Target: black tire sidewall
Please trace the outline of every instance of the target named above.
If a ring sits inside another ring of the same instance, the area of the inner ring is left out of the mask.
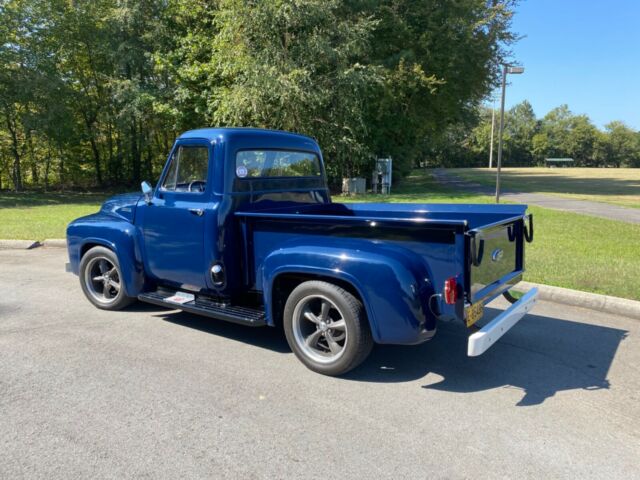
[[[125,292],[126,286],[125,286],[120,265],[116,253],[105,247],[97,246],[91,248],[82,256],[79,267],[79,277],[82,290],[89,301],[98,308],[106,310],[119,310],[131,304],[136,299],[127,296]],[[116,267],[121,286],[115,301],[107,304],[98,302],[91,294],[88,290],[85,280],[86,276],[85,271],[89,262],[96,257],[102,257],[106,258]]]
[[[353,295],[336,285],[322,281],[308,281],[301,284],[293,290],[286,301],[283,317],[283,325],[286,337],[290,347],[299,360],[312,370],[322,374],[334,376],[343,374],[354,368],[364,360],[370,351],[371,336],[362,305]],[[296,305],[304,298],[311,295],[320,295],[326,297],[336,305],[343,315],[345,321],[348,341],[345,347],[345,352],[334,362],[323,364],[308,357],[298,346],[293,332],[293,315]]]

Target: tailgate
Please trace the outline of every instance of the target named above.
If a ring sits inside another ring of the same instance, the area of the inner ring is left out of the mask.
[[[469,238],[468,259],[467,265],[469,265],[467,290],[470,303],[474,303],[487,300],[500,294],[521,280],[524,269],[524,244],[525,236],[530,242],[533,231],[532,217],[529,215],[513,217],[497,223],[481,227],[467,232]]]

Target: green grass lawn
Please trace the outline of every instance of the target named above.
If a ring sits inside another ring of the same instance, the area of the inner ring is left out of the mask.
[[[53,194],[23,193],[19,194],[0,192],[0,239],[19,239],[42,240],[48,238],[64,238],[67,224],[75,218],[98,211],[102,202],[108,196],[104,194]]]
[[[503,188],[517,192],[546,193],[576,199],[582,199],[610,203],[628,207],[640,208],[640,168],[506,168],[502,170],[501,179]],[[453,174],[462,178],[473,181],[486,186],[495,187],[495,169],[478,168],[466,169],[450,169]]]
[[[640,225],[627,223],[535,207],[530,207],[534,215],[535,238],[533,243],[526,246],[526,270],[525,279],[529,281],[586,291],[640,300]]]
[[[640,300],[640,225],[626,223],[536,207],[530,207],[530,211],[534,213],[535,237],[533,244],[527,244],[525,280],[580,290]],[[355,197],[335,197],[333,201],[384,201],[389,202],[492,203],[494,198],[451,191],[436,183],[428,172],[416,171],[388,196],[371,195]]]
[[[527,245],[526,260],[527,271],[524,277],[529,281],[640,300],[640,225],[631,224],[536,207],[531,207],[535,220],[535,243]],[[64,238],[67,223],[76,217],[97,211],[105,195],[84,194],[46,195],[29,194],[23,195],[0,193],[0,238],[27,239]],[[435,182],[427,171],[416,171],[388,196],[370,195],[348,198],[335,196],[333,200],[339,202],[368,201],[436,203],[492,203],[492,197],[452,191]]]

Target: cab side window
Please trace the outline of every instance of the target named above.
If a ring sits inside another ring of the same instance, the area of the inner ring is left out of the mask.
[[[208,148],[203,146],[180,146],[174,153],[169,169],[162,185],[162,189],[167,191],[184,192],[205,192],[209,160]]]

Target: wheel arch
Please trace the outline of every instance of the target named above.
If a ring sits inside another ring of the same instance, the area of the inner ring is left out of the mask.
[[[341,286],[358,298],[363,304],[372,336],[376,343],[409,344],[419,343],[429,338],[429,332],[435,332],[435,317],[428,314],[426,305],[431,287],[423,268],[414,259],[401,255],[394,255],[390,252],[382,253],[361,248],[352,250],[304,245],[296,245],[275,250],[264,259],[258,271],[268,325],[277,325],[281,319],[286,295],[302,280],[323,280]]]
[[[114,252],[118,257],[118,253],[115,244],[114,244],[103,239],[87,239],[86,241],[82,242],[79,248],[79,255],[80,261],[88,251],[92,248],[99,246],[104,247]],[[120,261],[119,256],[118,259]]]
[[[80,262],[83,256],[93,247],[100,246],[113,251],[117,258],[120,266],[125,291],[128,296],[135,297],[143,288],[145,278],[141,258],[138,229],[130,223],[102,213],[76,220],[67,227],[67,240],[69,257],[72,271],[76,274],[80,274]]]
[[[355,285],[353,279],[346,279],[336,275],[332,275],[325,272],[305,272],[298,270],[283,270],[276,275],[271,283],[270,310],[269,321],[273,326],[282,326],[284,306],[291,292],[299,285],[308,281],[324,281],[338,286],[348,292],[361,302],[369,320],[369,314],[367,311],[367,304],[364,300],[363,294],[359,287]]]

